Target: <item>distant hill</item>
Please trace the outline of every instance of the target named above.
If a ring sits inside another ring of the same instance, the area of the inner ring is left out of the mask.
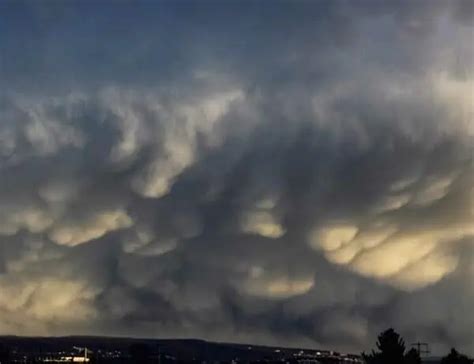
[[[330,354],[334,352],[311,349],[301,349],[265,346],[246,344],[220,343],[194,339],[152,339],[84,336],[46,337],[32,337],[0,336],[0,342],[6,345],[19,353],[37,353],[69,351],[74,347],[86,347],[93,351],[117,351],[127,354],[132,344],[144,344],[148,346],[151,352],[156,354],[159,352],[183,360],[205,360],[230,361],[236,358],[247,361],[256,361],[264,359],[279,359],[283,357],[287,358],[298,353],[305,355],[314,355],[318,352],[322,354]]]

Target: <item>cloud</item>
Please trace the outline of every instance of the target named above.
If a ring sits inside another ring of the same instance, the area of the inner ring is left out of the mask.
[[[116,210],[101,212],[89,217],[85,222],[76,221],[56,226],[52,230],[49,234],[51,240],[61,245],[75,246],[104,236],[108,232],[129,227],[133,225],[132,219],[122,210]]]
[[[254,266],[249,271],[244,284],[244,290],[251,295],[276,299],[286,298],[306,293],[314,286],[314,280],[312,276],[291,277],[279,274],[273,274],[267,271],[263,267]]]
[[[448,177],[443,177],[445,178],[433,181],[419,191],[416,196],[414,203],[422,205],[430,204],[444,197],[449,191],[449,187],[452,182],[452,179]]]
[[[131,163],[138,153],[148,146],[152,151],[148,162],[143,171],[134,177],[132,184],[135,191],[148,198],[159,198],[169,193],[175,179],[188,167],[194,163],[197,155],[198,137],[205,137],[208,145],[219,143],[219,136],[213,131],[221,117],[232,103],[242,98],[242,92],[238,90],[232,90],[216,93],[212,93],[181,102],[175,103],[174,100],[170,103],[149,92],[141,92],[125,91],[112,88],[104,91],[101,95],[101,101],[106,112],[110,113],[114,123],[120,135],[117,142],[112,147],[110,153],[110,160],[115,164]]]
[[[369,347],[380,330],[397,325],[408,340],[430,340],[440,352],[451,346],[473,353],[471,307],[473,217],[473,137],[472,14],[463,2],[351,3],[335,1],[295,4],[279,1],[263,10],[258,3],[220,5],[213,2],[196,4],[148,3],[111,7],[76,6],[75,2],[38,7],[29,2],[3,5],[0,39],[6,50],[0,73],[0,139],[0,332],[19,334],[85,334],[175,336],[312,346],[358,351]]]
[[[33,334],[46,334],[57,325],[75,325],[80,324],[85,320],[94,320],[97,314],[93,304],[96,297],[99,292],[84,281],[59,277],[36,277],[20,272],[15,276],[6,276],[0,277],[0,284],[2,288],[2,295],[0,299],[0,311],[4,318],[1,322],[0,326],[2,330],[14,332],[26,328]]]
[[[260,211],[252,211],[244,215],[242,219],[242,229],[244,232],[258,234],[270,238],[278,238],[284,235],[284,229],[273,216],[270,212],[266,211]]]
[[[330,224],[312,231],[308,240],[310,246],[315,249],[324,251],[327,259],[337,264],[348,265],[355,271],[363,275],[384,280],[400,288],[410,290],[423,287],[437,282],[456,269],[458,258],[447,249],[447,245],[473,235],[474,227],[469,220],[471,215],[469,213],[463,217],[451,222],[447,221],[441,222],[434,219],[425,227],[414,226],[412,221],[405,222],[389,216],[385,216],[379,222],[376,221],[362,227],[345,223]],[[390,211],[393,215],[394,211],[399,214],[404,210],[409,210],[413,208],[404,204]],[[449,178],[449,183],[435,184],[436,188],[432,190],[430,184],[430,191],[437,190],[440,185],[445,189],[453,181]],[[437,195],[435,199],[430,198],[431,203],[441,198]],[[449,194],[447,190],[442,195]],[[382,215],[388,211],[382,210]],[[466,200],[466,206],[470,203]]]
[[[49,227],[54,221],[52,217],[42,210],[34,208],[28,208],[17,211],[4,211],[3,215],[1,219],[0,232],[1,235],[16,235],[20,229],[24,228],[34,233],[38,233],[43,231]]]

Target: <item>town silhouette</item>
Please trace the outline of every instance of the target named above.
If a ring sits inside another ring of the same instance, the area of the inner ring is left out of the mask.
[[[344,354],[328,350],[282,348],[258,346],[250,344],[236,344],[214,343],[198,340],[172,340],[120,339],[93,337],[40,338],[0,337],[0,364],[27,364],[80,362],[94,364],[198,364],[202,363],[229,364],[391,364],[472,364],[473,360],[453,349],[442,358],[427,357],[428,351],[423,349],[423,343],[414,343],[414,347],[408,348],[403,338],[391,327],[378,335],[375,347],[370,353],[352,354]]]

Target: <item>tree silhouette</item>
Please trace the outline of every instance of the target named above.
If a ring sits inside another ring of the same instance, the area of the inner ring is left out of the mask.
[[[405,358],[404,363],[407,364],[420,364],[421,362],[420,354],[419,353],[416,349],[412,348],[405,354]]]
[[[378,340],[376,344],[378,351],[372,350],[371,354],[367,354],[363,353],[362,355],[367,364],[421,364],[421,359],[417,350],[411,349],[405,353],[405,345],[404,341],[398,333],[394,329],[390,328],[379,335]]]
[[[452,348],[449,354],[442,359],[441,364],[472,364],[473,362],[474,361],[470,360],[467,356],[463,355],[458,352],[453,348]]]
[[[363,354],[364,358],[368,364],[399,364],[404,362],[405,345],[403,340],[398,333],[395,332],[394,329],[390,328],[379,335],[376,345],[379,351],[372,351],[370,355]]]

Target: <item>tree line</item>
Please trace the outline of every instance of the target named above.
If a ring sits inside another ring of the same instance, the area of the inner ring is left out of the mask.
[[[376,349],[368,353],[362,353],[363,360],[368,364],[421,364],[420,352],[413,348],[407,350],[403,339],[394,329],[390,328],[379,335],[376,344]],[[144,344],[132,344],[129,349],[128,363],[141,364],[150,363],[153,355],[151,348]],[[458,352],[453,348],[446,356],[442,358],[440,364],[474,364],[473,360]],[[0,342],[0,364],[8,364],[12,363],[12,353],[8,346]]]
[[[377,349],[368,354],[362,353],[363,358],[367,364],[420,364],[421,360],[420,353],[414,348],[407,350],[403,339],[394,329],[390,328],[379,335],[376,344]],[[442,358],[440,364],[473,364],[473,361],[466,356],[457,352],[453,347],[448,355]]]

